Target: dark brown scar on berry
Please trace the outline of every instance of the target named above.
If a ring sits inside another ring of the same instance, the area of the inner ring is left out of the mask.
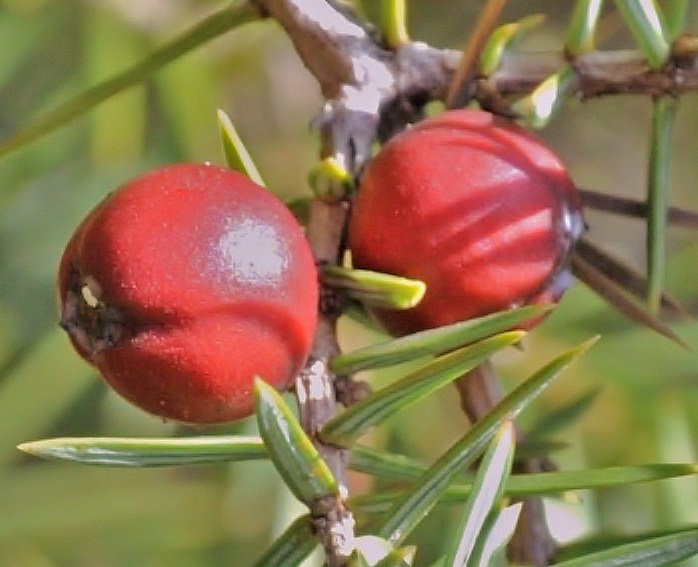
[[[74,266],[70,271],[66,294],[63,300],[61,318],[59,324],[83,350],[85,354],[92,356],[107,348],[114,347],[123,336],[125,328],[123,317],[117,309],[111,306],[103,300],[101,286],[92,276],[83,276]]]

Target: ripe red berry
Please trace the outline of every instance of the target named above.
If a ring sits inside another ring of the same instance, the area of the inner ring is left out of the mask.
[[[96,207],[75,231],[63,255],[57,277],[62,322],[80,356],[95,366],[119,394],[152,414],[194,424],[231,421],[253,412],[253,378],[258,375],[280,389],[287,389],[306,360],[315,330],[318,292],[315,262],[300,226],[278,198],[239,173],[211,165],[179,164],[153,171],[123,185]]]
[[[520,127],[480,110],[454,110],[422,122],[391,139],[368,165],[362,176],[349,227],[349,240],[354,266],[422,280],[428,285],[424,298],[415,308],[403,311],[376,310],[376,315],[390,332],[400,335],[435,327],[526,304],[557,301],[571,281],[567,262],[571,247],[583,230],[580,196],[559,159],[538,139]]]

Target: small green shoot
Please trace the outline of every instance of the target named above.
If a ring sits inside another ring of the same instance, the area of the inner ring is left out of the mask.
[[[238,134],[229,116],[222,110],[218,108],[217,116],[223,148],[227,163],[230,168],[245,175],[260,186],[267,186],[247,149]]]
[[[427,287],[423,282],[402,277],[367,270],[347,268],[340,266],[328,265],[322,267],[320,273],[321,280],[327,285],[335,287],[344,291],[352,298],[372,306],[390,309],[410,309],[419,303],[423,297]]]

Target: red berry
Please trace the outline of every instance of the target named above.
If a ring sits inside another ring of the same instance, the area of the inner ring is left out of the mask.
[[[422,122],[390,140],[364,170],[349,227],[349,240],[354,266],[422,280],[428,285],[424,299],[415,308],[403,311],[376,310],[376,314],[392,334],[405,334],[451,323],[525,304],[556,301],[571,281],[567,262],[571,247],[583,230],[580,196],[560,160],[538,139],[522,128],[482,111],[454,110]]]
[[[62,322],[80,356],[95,366],[118,393],[151,414],[195,424],[229,421],[249,415],[253,410],[252,379],[258,375],[280,389],[287,389],[306,360],[315,330],[318,292],[315,262],[303,233],[293,216],[275,196],[237,172],[209,165],[178,164],[147,173],[116,190],[89,214],[69,241],[59,267],[58,288]]]

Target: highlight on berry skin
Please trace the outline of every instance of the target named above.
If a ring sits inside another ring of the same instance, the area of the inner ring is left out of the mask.
[[[61,324],[79,355],[97,369],[114,391],[149,413],[177,421],[200,424],[234,421],[253,413],[253,379],[258,375],[280,390],[289,389],[307,359],[317,319],[318,285],[314,259],[302,229],[285,205],[270,192],[236,171],[205,164],[176,164],[156,169],[124,184],[105,199],[81,223],[67,245],[61,261],[57,282]]]
[[[525,305],[557,302],[572,281],[569,265],[571,251],[584,230],[581,199],[561,160],[539,139],[519,126],[481,110],[453,110],[423,121],[389,140],[367,165],[360,180],[348,232],[354,266],[423,281],[428,287],[424,298],[415,308],[401,311],[371,307],[371,311],[390,333],[403,335]]]

